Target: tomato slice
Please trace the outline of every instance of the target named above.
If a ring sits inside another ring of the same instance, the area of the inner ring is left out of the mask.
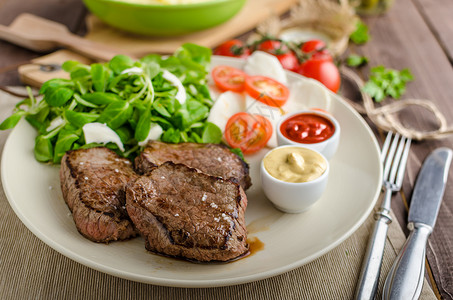
[[[228,66],[216,66],[212,71],[212,76],[215,83],[217,87],[223,91],[227,91],[227,90],[236,92],[240,93],[244,91],[244,85],[247,75],[242,71],[238,69]]]
[[[225,138],[229,145],[234,148],[240,148],[244,154],[252,154],[265,147],[272,135],[273,130],[271,122],[266,117],[259,115],[254,115],[244,112],[240,112],[233,115],[228,121],[225,128]]]
[[[248,76],[245,81],[245,89],[248,94],[253,98],[266,104],[273,107],[280,107],[284,105],[288,99],[289,95],[289,90],[286,86],[275,80],[264,76]]]

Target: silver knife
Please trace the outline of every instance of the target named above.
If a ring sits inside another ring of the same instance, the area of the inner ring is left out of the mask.
[[[430,154],[423,164],[417,179],[411,201],[408,219],[408,227],[411,231],[402,249],[396,259],[385,281],[383,292],[383,300],[400,300],[418,299],[423,285],[425,260],[425,253],[427,240],[432,231],[435,224],[440,206],[443,196],[453,153],[451,149],[445,148],[438,148]]]

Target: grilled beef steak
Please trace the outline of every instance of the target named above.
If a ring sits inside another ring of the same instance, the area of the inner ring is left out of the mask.
[[[125,200],[124,187],[128,181],[137,177],[129,161],[119,156],[114,152],[106,148],[100,148],[83,149],[68,151],[61,160],[60,179],[63,196],[72,213],[78,231],[87,238],[96,242],[106,242],[131,238],[137,234],[136,230],[129,218],[125,206]]]
[[[144,174],[167,161],[171,161],[175,163],[181,163],[210,175],[232,180],[240,184],[244,190],[248,189],[251,185],[248,166],[240,157],[233,153],[225,146],[217,144],[203,144],[191,143],[169,144],[161,142],[151,141],[141,154],[135,159],[135,166],[138,173]]]
[[[247,201],[244,191],[237,183],[217,177],[207,175],[185,165],[166,162],[143,176],[129,183],[126,188],[126,205],[129,216],[145,239],[145,246],[148,250],[168,256],[203,262],[226,261],[248,254],[247,234],[244,217]]]

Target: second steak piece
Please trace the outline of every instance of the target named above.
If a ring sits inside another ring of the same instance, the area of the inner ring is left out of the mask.
[[[128,181],[137,177],[130,161],[119,156],[111,150],[103,147],[83,149],[68,151],[62,158],[60,173],[60,180],[63,197],[72,213],[76,227],[81,234],[92,241],[107,243],[111,241],[128,239],[137,235],[136,230],[128,216],[125,206],[125,199],[124,188]]]
[[[139,173],[144,174],[167,161],[171,161],[175,163],[181,163],[210,175],[232,180],[240,184],[244,190],[248,189],[251,185],[251,180],[249,174],[249,167],[239,156],[233,153],[225,146],[218,144],[206,144],[188,143],[170,144],[154,141],[149,143],[142,153],[135,159],[135,167]]]
[[[227,261],[248,254],[247,233],[245,222],[245,211],[247,204],[246,196],[242,188],[236,183],[216,177],[207,175],[185,165],[167,162],[129,184],[126,189],[126,207],[131,219],[144,238],[146,249],[156,253],[202,262]]]

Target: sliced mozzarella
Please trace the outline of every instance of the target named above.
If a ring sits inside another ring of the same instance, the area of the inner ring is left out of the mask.
[[[247,59],[247,61],[244,67],[244,71],[249,75],[255,76],[256,75],[269,77],[287,86],[287,78],[285,72],[278,59],[274,56],[270,54],[260,51],[254,51]]]
[[[280,120],[284,114],[284,112],[281,108],[269,106],[247,95],[246,100],[246,107],[247,105],[246,111],[251,114],[264,116],[269,120],[272,125],[273,130],[272,135],[270,139],[267,144],[267,146],[273,148],[277,147],[277,139],[276,135],[277,125]]]
[[[106,144],[109,143],[115,143],[121,151],[125,151],[123,144],[118,134],[105,124],[96,122],[92,123],[88,123],[84,125],[82,129],[84,133],[85,140],[87,144],[94,143]]]
[[[181,104],[185,103],[186,99],[186,91],[182,83],[177,76],[166,70],[164,70],[163,73],[163,78],[168,81],[172,83],[172,85],[176,87],[178,91],[175,97]]]
[[[224,132],[228,119],[233,115],[237,113],[246,111],[245,99],[243,95],[229,91],[223,93],[219,96],[214,104],[211,109],[207,121],[215,124]]]
[[[155,123],[151,123],[151,126],[148,135],[145,139],[145,140],[138,143],[139,146],[146,146],[147,142],[151,140],[155,140],[159,139],[163,132],[163,130],[161,126]]]
[[[313,108],[320,108],[329,111],[331,108],[331,102],[332,100],[330,95],[326,88],[319,83],[312,80],[299,80],[290,87],[291,92],[288,100],[282,108],[285,112],[290,113],[302,110]]]

